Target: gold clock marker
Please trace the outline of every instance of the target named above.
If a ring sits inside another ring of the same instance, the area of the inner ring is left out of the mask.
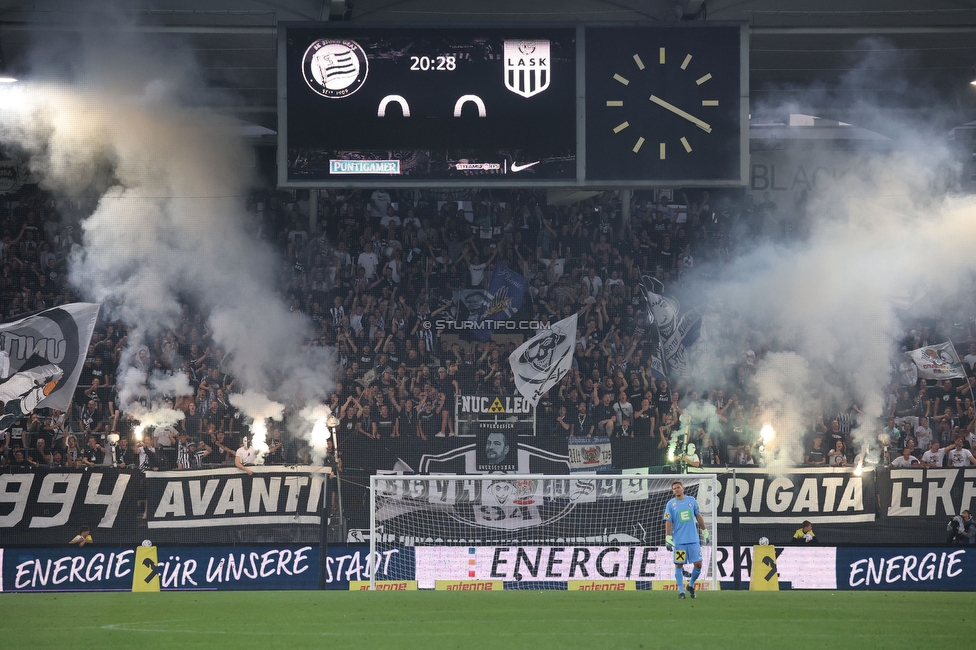
[[[661,47],[659,51],[659,64],[664,65],[666,61],[666,51],[664,47]]]
[[[688,154],[689,153],[693,150],[689,143],[685,137],[683,137],[679,139]]]
[[[632,150],[636,154],[640,149],[645,141],[644,137],[639,137],[634,146]]]
[[[703,100],[702,102],[702,106],[705,107],[715,107],[719,106],[719,101],[717,100]]]
[[[687,66],[688,66],[692,59],[692,55],[688,54],[685,58],[683,62],[680,67],[682,70],[686,70]]]
[[[609,100],[606,102],[606,106],[611,107],[622,107],[623,105],[623,101],[617,100]]]
[[[645,66],[642,61],[642,60],[638,54],[633,54],[633,58],[637,65],[640,70],[644,70]]]
[[[712,74],[708,73],[696,80],[696,84],[700,86],[701,85],[712,78]]]
[[[620,124],[615,127],[614,127],[613,131],[614,133],[618,133],[623,130],[627,128],[629,126],[629,122],[625,121]]]
[[[666,143],[662,142],[660,143],[659,144],[659,156],[660,160],[665,160],[666,158]]]
[[[628,79],[625,78],[618,74],[614,74],[613,78],[617,81],[626,86],[630,83]]]

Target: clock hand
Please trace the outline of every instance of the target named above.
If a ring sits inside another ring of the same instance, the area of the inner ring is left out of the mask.
[[[712,130],[710,125],[671,104],[664,100],[659,98],[652,94],[649,99],[660,106],[673,113],[691,122],[709,134]]]

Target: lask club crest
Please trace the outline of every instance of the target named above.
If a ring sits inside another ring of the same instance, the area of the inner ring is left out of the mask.
[[[543,92],[549,87],[551,78],[550,55],[550,40],[504,40],[505,85],[507,89],[523,97],[528,98]]]

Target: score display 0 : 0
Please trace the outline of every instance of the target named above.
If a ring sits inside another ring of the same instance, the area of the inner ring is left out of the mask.
[[[457,57],[454,55],[441,55],[433,58],[426,56],[410,56],[411,64],[410,71],[427,71],[431,70],[438,71],[452,71],[456,70],[457,64]]]

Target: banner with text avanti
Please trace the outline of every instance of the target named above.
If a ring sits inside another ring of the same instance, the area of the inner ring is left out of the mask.
[[[149,535],[154,541],[165,543],[318,543],[328,468],[311,466],[273,467],[252,467],[253,474],[245,474],[235,468],[226,468],[192,471],[147,472],[147,527]]]

